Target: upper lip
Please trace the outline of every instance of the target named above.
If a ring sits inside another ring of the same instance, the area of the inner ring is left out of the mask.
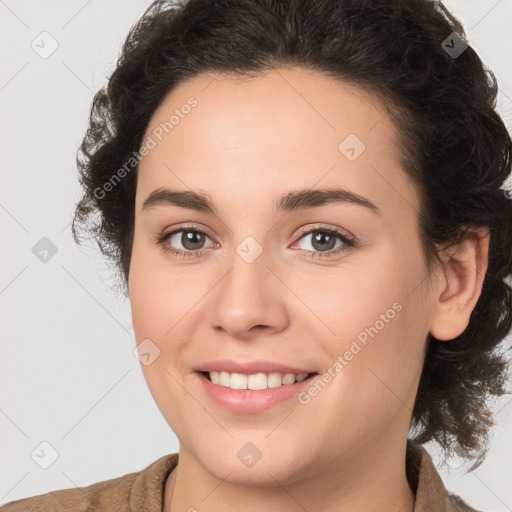
[[[313,373],[310,369],[306,369],[263,360],[256,360],[248,362],[239,362],[232,360],[222,359],[224,360],[213,360],[204,363],[195,370],[198,371],[225,371],[231,373],[239,373],[248,375],[258,373],[268,373],[277,372],[285,374],[288,373],[296,374]]]

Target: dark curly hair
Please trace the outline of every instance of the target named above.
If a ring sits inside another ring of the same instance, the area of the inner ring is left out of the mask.
[[[100,250],[118,273],[126,294],[134,229],[135,192],[137,181],[137,153],[152,115],[168,93],[180,83],[206,70],[238,77],[258,76],[271,69],[297,65],[374,92],[387,108],[399,134],[404,168],[421,195],[420,232],[427,268],[432,269],[442,250],[459,242],[470,227],[485,226],[491,232],[488,265],[481,294],[465,331],[453,340],[440,341],[429,334],[423,369],[411,421],[412,443],[438,442],[449,456],[455,453],[467,459],[477,459],[471,470],[480,465],[487,450],[489,429],[494,423],[488,400],[506,393],[508,357],[503,343],[512,324],[512,293],[507,280],[512,271],[512,204],[502,187],[511,170],[512,142],[501,118],[496,112],[497,81],[470,46],[466,47],[464,29],[438,0],[186,0],[174,1],[154,1],[130,31],[108,84],[95,95],[90,112],[89,127],[78,152],[77,161],[83,195],[76,207],[72,230],[77,245],[84,237],[95,238]],[[448,51],[451,47],[459,50],[460,55]],[[129,160],[133,171],[125,166]]]

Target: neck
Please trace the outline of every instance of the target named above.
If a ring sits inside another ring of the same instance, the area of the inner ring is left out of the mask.
[[[399,450],[393,445],[391,450],[382,445],[379,450],[358,452],[356,456],[348,456],[342,461],[336,460],[315,469],[304,470],[303,476],[290,477],[285,484],[274,480],[267,485],[247,486],[230,482],[228,470],[224,479],[219,479],[210,473],[188,452],[180,447],[178,465],[166,481],[163,512],[174,512],[180,510],[192,511],[201,510],[207,506],[209,512],[229,512],[242,509],[248,512],[254,512],[264,510],[279,510],[285,512],[296,512],[300,510],[331,512],[347,510],[354,512],[380,512],[384,510],[391,512],[414,512],[415,497],[408,483],[405,468],[406,443]]]

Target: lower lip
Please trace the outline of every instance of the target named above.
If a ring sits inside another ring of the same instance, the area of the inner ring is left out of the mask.
[[[215,384],[209,380],[206,376],[201,373],[197,373],[206,393],[217,403],[230,411],[248,414],[260,413],[285,400],[291,399],[301,392],[304,388],[310,386],[313,380],[319,374],[314,374],[303,381],[292,384],[284,385],[274,388],[269,388],[262,390],[236,390],[228,387]]]

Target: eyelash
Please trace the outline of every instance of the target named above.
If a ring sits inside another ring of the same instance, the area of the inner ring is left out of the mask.
[[[314,233],[320,233],[337,236],[342,241],[344,245],[336,249],[332,249],[328,251],[304,251],[310,254],[310,258],[329,258],[351,249],[357,244],[354,239],[348,237],[345,233],[340,230],[329,228],[317,227],[300,233],[297,241],[301,240],[304,236]],[[202,249],[195,251],[183,251],[175,248],[166,243],[171,236],[181,231],[185,231],[204,234],[210,238],[206,231],[187,225],[180,225],[171,231],[162,234],[153,239],[154,243],[161,245],[163,250],[167,253],[184,258],[200,256],[206,249]]]

